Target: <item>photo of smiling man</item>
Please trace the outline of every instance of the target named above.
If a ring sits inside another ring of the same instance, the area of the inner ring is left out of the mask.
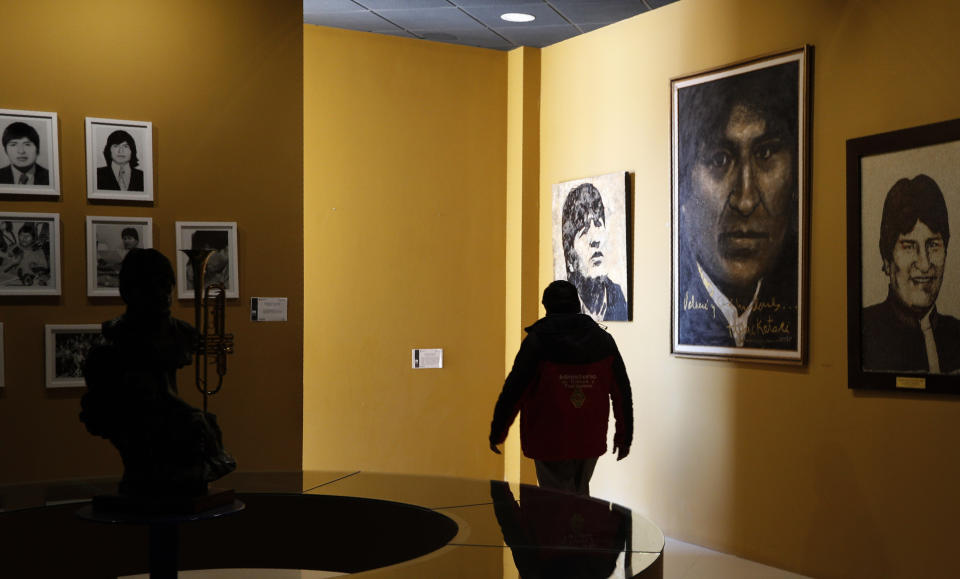
[[[581,301],[581,311],[597,321],[628,321],[629,317],[627,284],[628,276],[626,244],[626,196],[627,176],[624,171],[587,179],[561,183],[553,186],[553,214],[554,278],[560,280],[568,280],[577,288]]]
[[[888,282],[886,300],[864,308],[862,316],[862,368],[867,371],[948,374],[960,371],[960,320],[938,311],[936,303],[943,283],[950,233],[947,207],[943,193],[935,180],[923,173],[911,178],[901,178],[889,189],[884,202],[880,228],[879,249],[883,264],[882,271]]]
[[[673,288],[673,352],[682,354],[717,355],[801,360],[800,347],[800,200],[801,66],[797,59],[786,58],[773,65],[746,67],[744,71],[675,87],[675,158]]]

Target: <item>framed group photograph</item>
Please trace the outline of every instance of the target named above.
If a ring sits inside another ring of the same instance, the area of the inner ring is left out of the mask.
[[[176,222],[178,295],[178,299],[193,299],[195,287],[192,268],[188,266],[188,258],[182,250],[189,249],[205,249],[214,252],[207,263],[204,285],[223,284],[227,298],[239,298],[237,243],[237,222]]]
[[[153,178],[152,122],[134,121],[86,117],[87,198],[94,199],[136,201],[154,201]]]
[[[552,188],[552,227],[554,280],[569,280],[578,289],[583,312],[597,321],[628,321],[630,317],[630,270],[628,260],[629,175],[624,171],[554,184]]]
[[[46,324],[45,329],[45,375],[47,388],[80,387],[84,386],[83,367],[88,352],[93,346],[104,343],[100,324]]]
[[[678,356],[764,362],[803,364],[806,358],[806,243],[808,191],[809,90],[808,67],[813,48],[807,46],[671,80],[671,216],[671,353]]]
[[[60,235],[59,214],[6,212],[0,214],[0,295],[61,295],[60,275]]]
[[[55,196],[60,194],[58,127],[57,113],[6,109],[0,109],[0,141],[2,145],[0,152],[0,194]]]
[[[960,223],[960,119],[942,122],[847,140],[848,385],[852,388],[879,389],[902,389],[939,393],[960,393],[960,252],[948,250],[951,236]]]
[[[152,219],[148,217],[120,217],[86,216],[86,265],[87,295],[96,297],[119,296],[119,275],[121,264],[127,253],[133,249],[141,249],[152,248]]]

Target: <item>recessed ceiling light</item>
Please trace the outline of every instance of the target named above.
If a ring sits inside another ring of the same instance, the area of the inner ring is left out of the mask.
[[[503,20],[511,22],[529,22],[535,20],[535,16],[530,14],[520,13],[504,13],[499,17]]]

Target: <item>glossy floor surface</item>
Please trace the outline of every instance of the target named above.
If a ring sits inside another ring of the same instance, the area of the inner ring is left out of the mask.
[[[238,472],[219,483],[235,489],[247,508],[239,513],[208,521],[193,521],[179,525],[179,569],[184,570],[223,569],[201,577],[246,577],[228,569],[253,569],[261,576],[320,578],[346,573],[367,577],[480,577],[662,577],[663,535],[655,525],[624,508],[603,501],[501,482],[355,472],[311,472],[245,475]],[[75,515],[84,500],[113,490],[113,481],[77,481],[52,484],[0,488],[0,501],[6,511],[0,514],[0,535],[5,537],[0,565],[5,576],[96,577],[135,575],[147,571],[149,534],[146,525],[114,525],[81,520]],[[292,570],[277,575],[267,575],[265,569]]]

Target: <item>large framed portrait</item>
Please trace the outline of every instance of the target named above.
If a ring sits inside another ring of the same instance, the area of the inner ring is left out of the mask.
[[[194,287],[193,270],[188,265],[188,258],[182,250],[189,249],[206,249],[214,252],[207,264],[204,285],[224,284],[226,298],[239,298],[237,239],[237,222],[176,222],[178,294],[178,299],[194,299]]]
[[[46,324],[45,329],[45,375],[47,388],[80,387],[84,386],[83,367],[88,352],[93,346],[104,343],[100,324]]]
[[[19,110],[0,109],[0,133],[2,144],[0,151],[0,194],[56,196],[60,194],[58,127],[57,113]]]
[[[631,290],[628,258],[629,176],[625,171],[554,184],[552,188],[552,227],[554,279],[567,280],[577,287],[581,300],[582,311],[597,321],[626,321],[630,319]]]
[[[86,117],[87,199],[123,200],[128,201],[154,201],[153,181],[152,122]]]
[[[86,216],[86,261],[87,295],[96,297],[119,296],[119,275],[121,264],[127,253],[133,249],[153,247],[152,219],[148,217],[122,217]]]
[[[808,184],[807,167],[809,124],[808,64],[812,50],[811,46],[770,55],[671,80],[672,131],[671,350],[673,355],[779,363],[804,364],[806,348],[806,244]]]
[[[948,251],[952,228],[955,232],[960,214],[960,119],[847,140],[848,385],[852,388],[905,389],[939,393],[960,393],[960,252]]]
[[[59,214],[6,212],[0,214],[0,295],[61,295],[60,275],[60,227]]]

